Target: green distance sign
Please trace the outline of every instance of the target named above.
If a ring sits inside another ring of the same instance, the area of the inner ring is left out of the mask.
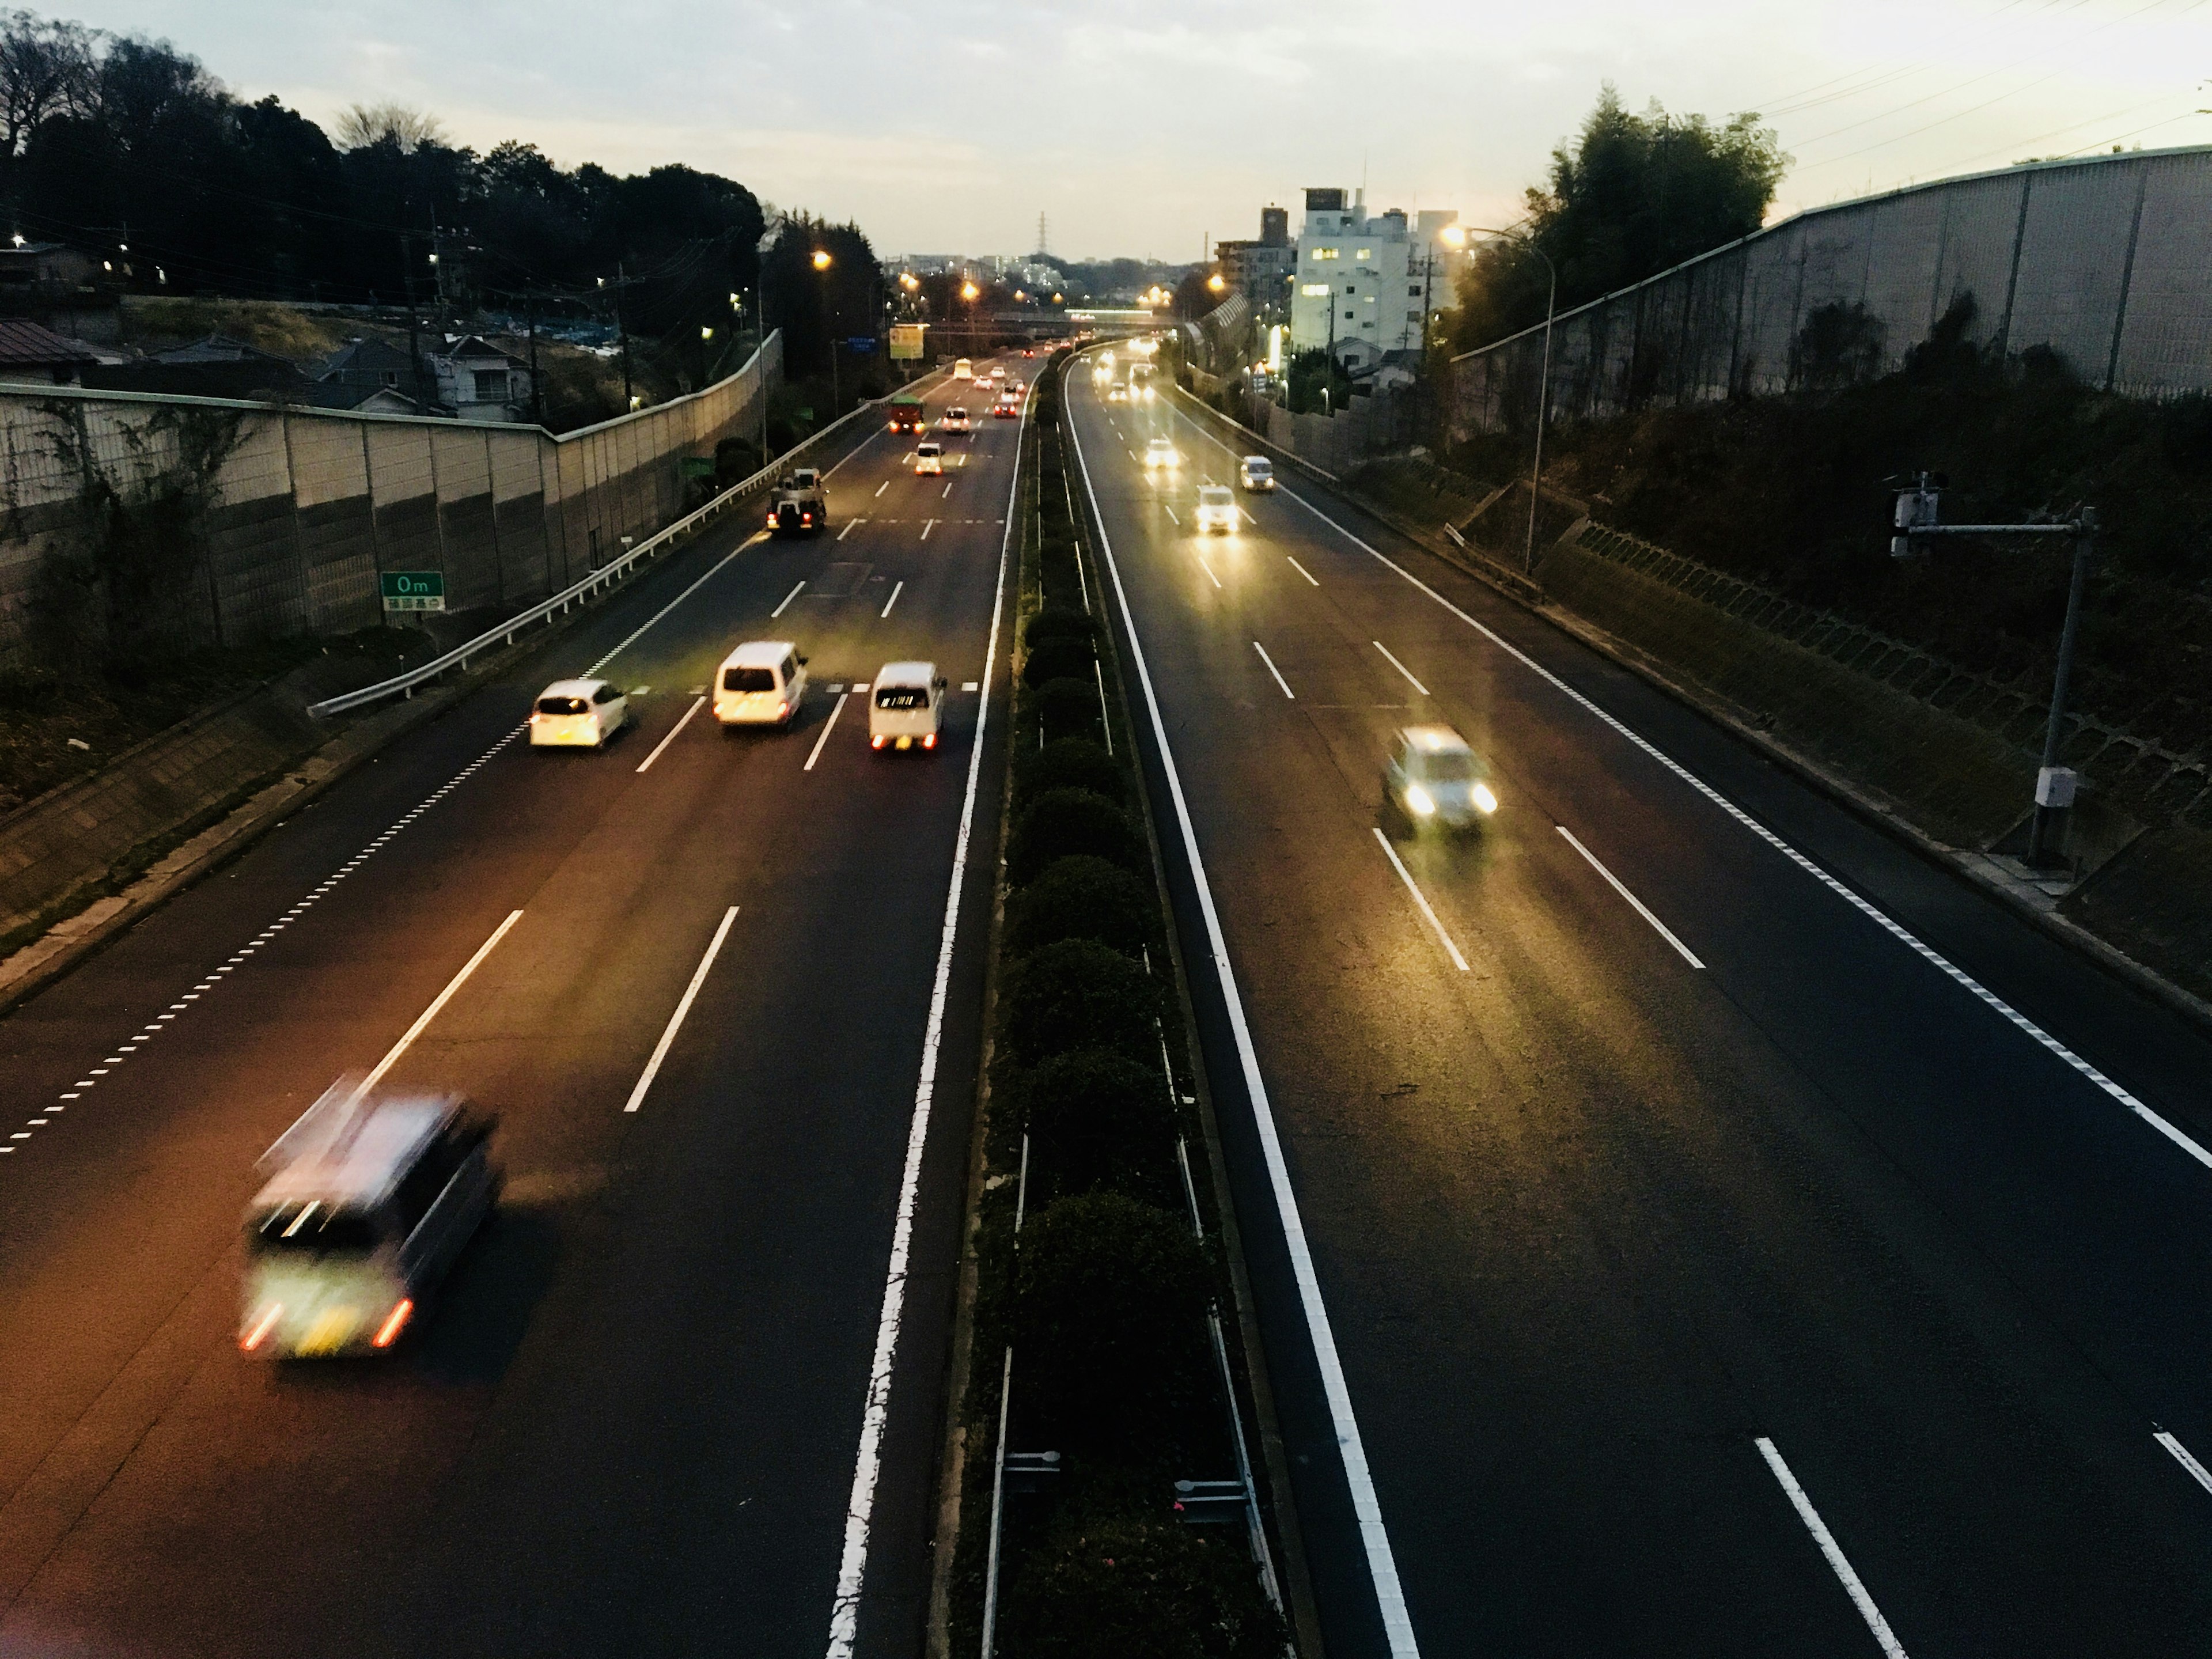
[[[408,572],[380,572],[380,586],[384,607],[387,611],[443,611],[445,607],[444,574],[435,571]]]

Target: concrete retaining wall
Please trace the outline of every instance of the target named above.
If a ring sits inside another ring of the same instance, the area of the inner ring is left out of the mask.
[[[333,634],[374,625],[383,618],[379,578],[387,569],[444,573],[448,611],[521,607],[568,585],[675,517],[687,503],[683,459],[712,456],[720,440],[757,432],[763,387],[781,378],[781,337],[777,333],[738,373],[697,393],[560,438],[538,428],[349,414],[228,400],[0,386],[0,662],[24,649],[42,560],[92,552],[101,532],[95,506],[108,491],[128,501],[160,485],[185,485],[195,493],[195,546],[182,550],[160,592],[168,631],[179,644],[227,644],[305,631]]]
[[[1640,407],[1780,392],[1853,371],[1820,346],[1840,343],[1862,374],[1892,371],[1960,297],[1972,295],[1977,313],[1968,337],[2014,356],[2040,346],[2058,353],[2084,381],[2130,395],[2160,398],[2212,391],[2212,148],[2192,148],[2038,164],[1934,183],[1808,212],[1554,319],[1550,404],[1555,416],[1600,417]],[[1519,422],[1534,414],[1544,344],[1540,326],[1454,359],[1449,395],[1454,438]]]

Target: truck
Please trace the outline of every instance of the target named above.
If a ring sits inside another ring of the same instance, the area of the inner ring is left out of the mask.
[[[827,525],[826,499],[818,468],[798,468],[781,478],[770,495],[767,509],[766,527],[773,533],[819,533]]]
[[[893,433],[908,432],[919,433],[926,429],[927,419],[925,405],[921,398],[908,394],[892,398],[890,405],[890,430]]]

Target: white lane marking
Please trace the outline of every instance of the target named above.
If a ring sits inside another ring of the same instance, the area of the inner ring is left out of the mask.
[[[706,702],[708,699],[702,695],[696,700],[690,708],[635,769],[636,773],[641,774],[648,769],[676,738]]]
[[[948,480],[939,499],[945,499],[949,497],[952,486],[951,481]]]
[[[2206,1169],[2212,1170],[2212,1152],[1964,970],[1649,739],[1298,494],[1286,489],[1281,492],[1476,632],[1662,766],[1741,826],[2118,1103]],[[1200,435],[1227,451],[1200,427]]]
[[[520,908],[510,913],[355,1090],[356,1098],[366,1095],[392,1067],[525,913]]]
[[[1252,643],[1287,700],[1295,700],[1293,694],[1271,658],[1256,639]]]
[[[1309,583],[1317,587],[1320,586],[1316,579],[1294,557],[1286,555],[1286,559]]]
[[[889,481],[887,480],[879,485],[878,490],[875,493],[875,496],[879,499],[887,489]]]
[[[622,1110],[625,1113],[636,1113],[660,1068],[738,913],[739,906],[727,908],[703,955]]]
[[[838,696],[831,713],[801,769],[811,772],[850,695],[847,693]]]
[[[934,519],[925,520],[925,525],[920,539],[926,541],[928,538],[934,524],[938,520]]]
[[[1375,641],[1376,647],[1421,696],[1426,696],[1430,695],[1426,687],[1407,670],[1403,663],[1379,641]]]
[[[902,1323],[922,1158],[930,1121],[964,875],[970,843],[990,703],[987,691],[979,707],[949,884],[879,1322],[846,1519],[844,1540],[827,1649],[827,1659],[852,1659],[896,1357]],[[1027,425],[1028,404],[1020,416],[982,682],[988,684],[999,636],[1019,476],[1020,439]]]
[[[771,619],[779,618],[806,585],[805,580],[800,580],[771,613]]]
[[[896,582],[880,615],[880,618],[887,618],[903,586],[902,579]]]
[[[2160,1430],[2154,1434],[2155,1439],[2208,1493],[2212,1493],[2212,1474],[2170,1432]]]
[[[962,682],[962,690],[966,693],[972,693],[977,691],[980,686],[980,682]]]
[[[1457,969],[1463,972],[1470,971],[1468,964],[1383,832],[1380,828],[1374,828],[1372,832],[1421,913],[1443,946]]]
[[[1180,519],[1175,513],[1171,506],[1163,501],[1162,507],[1173,522],[1180,527]]]
[[[1557,825],[1557,830],[1640,916],[1644,920],[1695,969],[1703,970],[1706,965],[1662,921],[1576,836],[1565,825]]]
[[[1887,1659],[1908,1659],[1905,1651],[1834,1538],[1771,1441],[1761,1436],[1754,1443],[1800,1517],[1852,1601]]]
[[[1195,556],[1217,590],[1222,589],[1223,586],[1203,553],[1196,553]]]
[[[1067,424],[1127,634],[1202,915],[1212,962],[1223,994],[1248,1095],[1251,1102],[1269,1181],[1321,1377],[1392,1659],[1418,1659],[1419,1650],[1371,1474],[1266,1087],[1176,764],[1075,423]]]
[[[864,518],[849,519],[836,540],[841,543],[848,536],[854,528],[868,521]]]
[[[643,624],[589,666],[585,677],[595,675],[690,596],[740,553],[766,538],[766,532],[757,532],[725,556]]]

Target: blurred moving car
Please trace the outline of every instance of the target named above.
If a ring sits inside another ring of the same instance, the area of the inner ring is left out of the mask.
[[[528,722],[530,746],[602,746],[627,723],[627,696],[620,688],[606,681],[591,678],[558,680],[547,686],[534,702]]]
[[[1144,453],[1144,464],[1147,470],[1172,469],[1179,465],[1179,457],[1170,440],[1164,436],[1156,436],[1148,440]]]
[[[1200,487],[1195,517],[1195,527],[1202,532],[1233,532],[1237,530],[1240,510],[1236,504],[1233,494],[1227,487],[1210,484]]]
[[[937,674],[933,662],[908,661],[885,664],[875,678],[869,714],[870,742],[872,749],[919,747],[933,750],[938,744],[947,681]]]
[[[1125,384],[1116,381],[1109,386],[1106,399],[1109,403],[1126,403],[1129,401],[1127,388]]]
[[[956,381],[970,380],[974,377],[970,360],[963,357],[956,360],[952,372],[952,377]]]
[[[995,382],[1003,382],[1007,377],[1006,371],[1003,365],[994,365],[990,372],[990,379]]]
[[[1256,455],[1249,455],[1241,459],[1239,464],[1239,483],[1247,492],[1257,493],[1273,492],[1277,485],[1271,462],[1267,458]]]
[[[247,1208],[240,1347],[247,1352],[276,1356],[319,1357],[390,1351],[495,1203],[500,1177],[489,1152],[493,1124],[455,1095],[370,1093],[355,1079],[341,1079],[291,1126],[256,1164],[264,1182]]]
[[[1429,825],[1455,829],[1473,828],[1498,810],[1498,800],[1490,783],[1490,769],[1456,732],[1441,724],[1402,728],[1382,775],[1385,800],[1402,813],[1417,831]]]
[[[993,410],[994,418],[1008,419],[1018,418],[1020,411],[1019,399],[1013,392],[1001,392]]]
[[[925,440],[916,446],[914,470],[916,476],[942,475],[942,443],[933,440]]]
[[[720,665],[714,684],[714,716],[726,728],[738,724],[787,724],[799,708],[807,684],[806,659],[790,641],[748,641],[739,645]]]
[[[940,429],[945,431],[970,432],[974,429],[969,410],[963,405],[954,405],[948,408],[940,422]]]

